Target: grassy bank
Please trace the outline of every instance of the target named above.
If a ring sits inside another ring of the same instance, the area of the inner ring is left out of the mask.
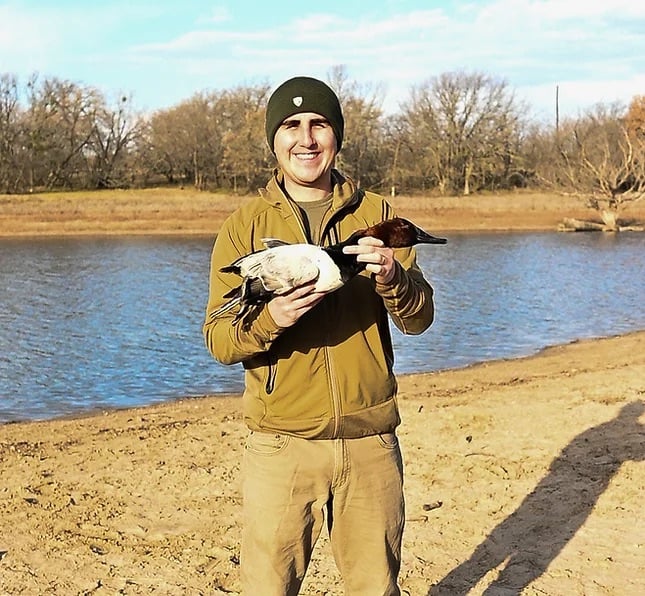
[[[215,234],[223,221],[232,211],[253,197],[196,191],[192,189],[159,189],[39,193],[28,195],[5,195],[0,197],[0,236],[106,234]],[[584,207],[580,199],[545,193],[518,192],[514,193],[477,195],[466,197],[395,197],[389,199],[400,214],[431,230],[439,231],[502,230],[554,230],[564,217],[596,219],[594,212]],[[628,216],[641,220],[645,219],[645,206],[634,205]]]

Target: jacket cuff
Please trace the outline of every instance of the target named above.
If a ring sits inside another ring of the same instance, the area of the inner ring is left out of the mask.
[[[395,273],[391,281],[387,284],[379,283],[375,278],[375,288],[377,293],[383,298],[394,298],[407,288],[407,276],[400,262],[395,261]]]
[[[251,324],[251,328],[250,332],[255,338],[257,342],[265,347],[267,350],[275,340],[281,335],[285,328],[278,326],[271,315],[267,306],[265,306],[260,311],[256,319]]]

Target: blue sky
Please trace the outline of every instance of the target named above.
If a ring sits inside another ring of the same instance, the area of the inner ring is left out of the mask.
[[[408,96],[410,87],[449,71],[483,72],[503,80],[539,119],[553,118],[557,85],[561,114],[574,116],[597,102],[628,102],[636,95],[645,95],[645,2],[630,0],[489,0],[476,1],[396,0],[328,0],[319,3],[278,0],[197,1],[75,0],[0,0],[0,73],[13,73],[24,83],[30,75],[53,76],[100,88],[106,95],[128,93],[137,109],[148,110],[170,107],[200,91],[227,89],[242,85],[264,83],[274,86],[291,76],[304,74],[326,79],[332,67],[344,64],[349,79],[382,92],[384,110],[392,113]]]

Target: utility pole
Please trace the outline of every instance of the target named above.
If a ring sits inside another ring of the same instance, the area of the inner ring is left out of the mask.
[[[559,87],[560,86],[556,85],[555,106],[555,119],[556,135],[559,131]]]

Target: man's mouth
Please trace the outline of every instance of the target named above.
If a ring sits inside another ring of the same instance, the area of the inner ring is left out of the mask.
[[[297,159],[305,161],[309,161],[315,159],[318,155],[318,153],[314,152],[310,152],[308,153],[297,153],[293,155],[297,158]]]

